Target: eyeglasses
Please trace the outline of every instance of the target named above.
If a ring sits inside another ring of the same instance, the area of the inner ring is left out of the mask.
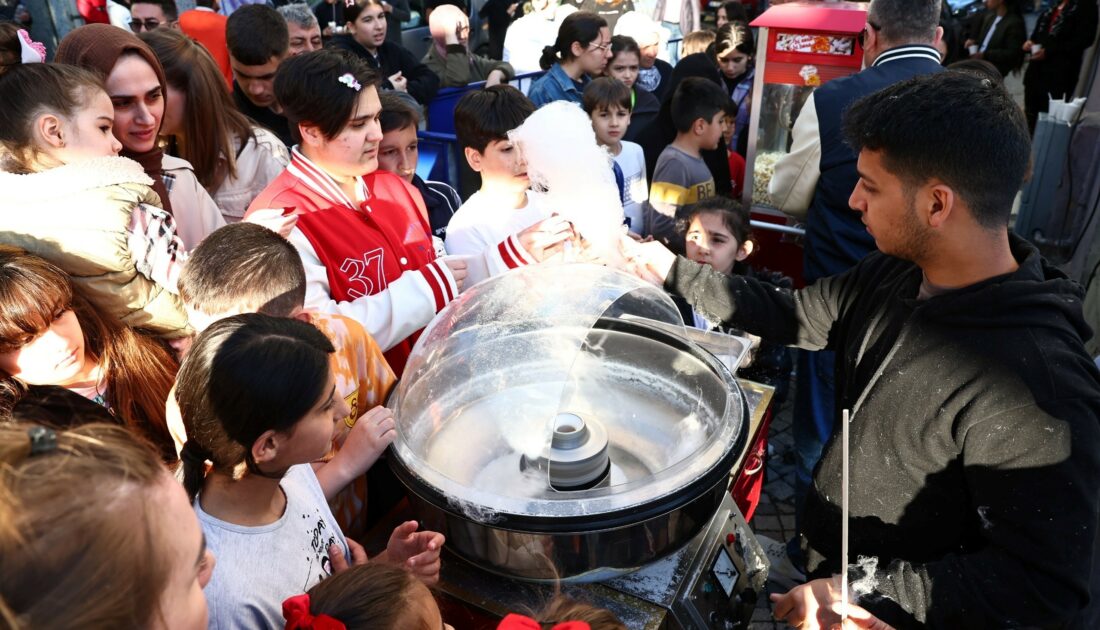
[[[861,32],[857,36],[857,40],[860,46],[860,48],[864,48],[866,35],[869,27],[877,31],[881,30],[881,27],[874,23],[869,20],[868,19],[867,24]]]
[[[143,21],[136,19],[131,20],[129,24],[132,31],[136,33],[141,32],[143,28],[148,31],[158,28],[163,23],[154,18],[150,18]]]
[[[607,44],[591,44],[591,50],[598,50],[602,52],[606,52],[610,50],[611,44],[607,42]]]

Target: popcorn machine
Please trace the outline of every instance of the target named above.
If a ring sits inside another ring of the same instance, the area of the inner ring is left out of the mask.
[[[776,161],[789,152],[791,144],[791,129],[804,103],[815,88],[829,81],[859,72],[863,63],[863,51],[858,37],[866,22],[867,3],[824,1],[784,3],[770,8],[751,23],[751,27],[758,27],[756,63],[742,203],[750,208],[757,239],[763,247],[754,264],[782,271],[796,279],[796,284],[801,285],[801,249],[794,245],[790,236],[803,233],[793,226],[793,220],[775,208],[767,192]]]

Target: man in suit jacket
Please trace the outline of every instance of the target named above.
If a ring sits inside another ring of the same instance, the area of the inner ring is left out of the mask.
[[[1023,43],[1027,40],[1026,26],[1018,0],[984,0],[987,10],[984,16],[976,38],[967,40],[966,45],[971,52],[977,46],[977,51],[970,54],[970,58],[986,60],[996,66],[1002,76],[1007,76],[1009,72],[1016,70],[1021,66],[1024,58]]]

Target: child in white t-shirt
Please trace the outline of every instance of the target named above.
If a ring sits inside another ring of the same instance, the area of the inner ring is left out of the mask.
[[[445,245],[448,253],[454,255],[484,256],[489,276],[514,268],[544,260],[563,250],[563,243],[574,235],[568,221],[556,216],[540,202],[540,195],[530,191],[525,162],[517,148],[508,140],[507,133],[519,126],[536,108],[519,90],[507,85],[499,85],[467,93],[456,106],[455,121],[456,135],[470,167],[481,175],[481,188],[456,211],[449,223]],[[468,285],[480,279],[472,277]]]
[[[220,560],[204,592],[210,605],[210,628],[282,627],[281,603],[349,565],[367,561],[363,548],[343,535],[327,503],[325,496],[340,489],[325,488],[310,465],[326,455],[350,408],[338,393],[329,355],[335,351],[329,339],[314,326],[298,320],[252,313],[233,316],[213,323],[196,340],[179,371],[176,395],[188,439],[181,452],[184,483],[210,548]],[[427,583],[437,581],[442,534],[418,531],[415,520],[396,528],[385,551],[371,560],[404,564]],[[360,476],[380,455],[395,428],[392,417],[379,422],[364,417],[348,434],[341,452],[360,452],[354,459],[363,470],[352,471],[351,477]]]
[[[643,205],[648,198],[645,158],[640,144],[622,140],[630,124],[632,103],[631,89],[620,81],[609,77],[604,77],[591,81],[583,92],[583,105],[591,120],[598,143],[606,148],[623,174],[623,204],[625,223],[631,232],[640,236],[643,231]]]

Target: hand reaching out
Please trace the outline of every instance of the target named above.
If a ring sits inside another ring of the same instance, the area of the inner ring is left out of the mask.
[[[374,463],[385,449],[392,443],[396,436],[393,412],[385,407],[378,406],[369,410],[358,420],[350,431],[340,451],[348,451],[353,454],[364,472]]]
[[[554,215],[530,226],[519,233],[518,238],[521,246],[540,263],[563,251],[565,242],[577,237],[571,224],[559,215]]]
[[[817,579],[795,587],[785,594],[773,594],[769,596],[773,604],[773,615],[775,619],[784,621],[790,625],[805,630],[822,628],[830,629],[841,624],[841,615],[834,610],[834,604],[840,604],[840,575],[832,578]]]
[[[451,271],[452,276],[455,280],[458,291],[461,292],[464,287],[464,283],[468,275],[468,263],[462,258],[449,256],[442,258],[443,261]]]
[[[420,580],[429,586],[438,582],[440,567],[440,552],[445,540],[442,534],[429,531],[416,531],[418,527],[417,521],[406,521],[394,529],[387,545],[386,558],[391,563],[403,565]]]

